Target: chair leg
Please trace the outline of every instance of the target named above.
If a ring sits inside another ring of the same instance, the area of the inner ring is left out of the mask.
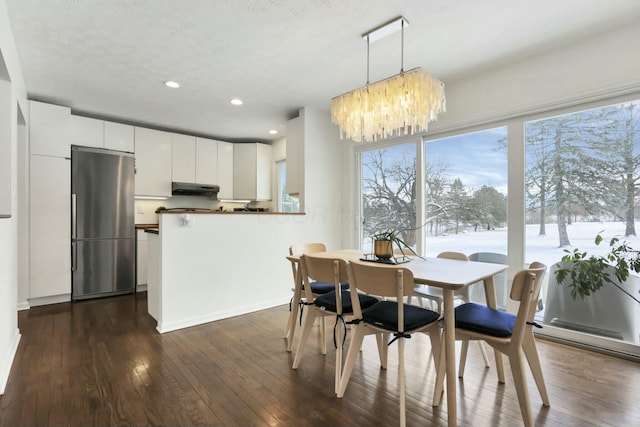
[[[387,370],[387,361],[388,349],[389,333],[376,333],[376,339],[378,350],[380,361],[381,369]]]
[[[432,406],[436,407],[440,405],[442,398],[444,387],[444,381],[446,370],[446,359],[445,352],[446,348],[443,341],[444,331],[442,331],[440,337],[440,349],[438,359],[437,357],[438,362],[436,366],[436,370],[437,372],[434,390],[433,401]]]
[[[340,378],[342,370],[343,349],[343,345],[342,341],[343,333],[342,325],[338,323],[336,334],[336,342],[337,346],[336,351],[335,374],[334,383],[334,391],[336,394],[338,393]],[[339,318],[335,319],[339,321]]]
[[[485,365],[486,368],[489,368],[490,366],[488,357],[483,341],[478,340],[477,342],[479,346]]]
[[[550,403],[546,387],[540,362],[533,334],[531,333],[530,335],[526,335],[523,342],[523,349],[542,400],[544,406],[550,406]]]
[[[399,361],[398,378],[398,384],[400,396],[400,427],[406,427],[406,409],[405,386],[405,371],[404,362],[405,338],[398,338],[398,357]]]
[[[306,343],[316,318],[316,310],[311,307],[309,307],[305,315],[303,322],[302,329],[302,333],[299,339],[296,351],[292,368],[297,369],[299,365]],[[320,319],[323,320],[323,324],[325,319]]]
[[[291,352],[293,345],[297,320],[299,311],[299,298],[296,302],[295,297],[290,304],[292,304],[289,319],[289,321],[287,325],[287,329],[285,333],[285,337],[288,340],[287,345],[287,351]]]
[[[342,372],[340,376],[339,386],[338,388],[337,395],[338,399],[343,397],[351,375],[358,355],[361,348],[364,336],[364,329],[362,325],[356,325],[353,331],[346,358],[345,364]]]
[[[509,356],[510,365],[518,398],[520,408],[525,426],[530,427],[534,426],[528,390],[524,368],[524,355],[521,347],[517,349],[511,349]]]
[[[326,329],[326,321],[327,317],[323,316],[321,316],[319,320],[320,320],[321,324],[321,351],[323,355],[326,355],[327,351]]]
[[[462,340],[462,343],[460,357],[460,362],[458,372],[458,377],[463,379],[466,362],[467,354],[468,352],[469,340],[465,339],[466,340]]]

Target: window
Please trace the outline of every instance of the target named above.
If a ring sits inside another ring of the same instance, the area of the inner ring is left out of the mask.
[[[278,187],[277,198],[278,212],[299,212],[299,199],[288,194],[286,188],[286,162],[285,160],[277,162],[277,177]]]
[[[411,247],[415,248],[416,242],[415,230],[416,226],[416,143],[411,143],[363,152],[361,158],[362,230],[362,237],[361,246],[363,250],[370,251],[372,247],[371,236],[376,233],[390,228],[401,230],[399,237]]]
[[[434,256],[443,251],[458,251],[469,255],[480,252],[506,254],[507,244],[507,127],[494,128],[425,142],[425,201],[424,230],[427,256]]]
[[[618,236],[635,248],[640,247],[636,229],[640,183],[640,101],[632,101],[533,121],[525,122],[526,160],[526,252],[528,261],[539,260],[551,267],[569,250],[577,248],[590,254],[606,254],[609,248],[607,244],[595,245],[594,240],[599,232],[606,241]],[[567,287],[557,285],[551,268],[548,285],[543,291],[538,317],[547,325],[640,344],[640,305],[611,286],[601,289],[585,301],[575,301],[569,296]],[[633,281],[637,293],[640,278],[633,274],[628,280]]]

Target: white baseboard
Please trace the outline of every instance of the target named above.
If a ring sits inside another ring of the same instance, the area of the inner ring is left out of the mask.
[[[30,307],[29,303],[26,299],[25,301],[19,302],[18,302],[17,306],[17,310],[19,311],[28,310]]]
[[[136,287],[136,292],[146,292],[147,290],[147,284],[137,284]]]
[[[32,298],[28,299],[28,303],[30,307],[34,307],[44,305],[54,304],[71,301],[71,293],[67,294],[64,294],[45,297],[36,298]]]
[[[167,322],[158,322],[157,329],[159,333],[164,333],[195,326],[210,322],[224,319],[275,307],[289,302],[289,299],[283,300],[280,299],[272,301],[266,301],[260,304],[251,306],[239,307],[235,309],[209,313],[200,316]]]
[[[14,335],[9,346],[8,346],[6,354],[0,354],[2,362],[0,365],[0,395],[3,395],[5,390],[11,368],[14,359],[17,351],[18,345],[20,341],[21,336],[19,332],[19,329],[15,329]]]

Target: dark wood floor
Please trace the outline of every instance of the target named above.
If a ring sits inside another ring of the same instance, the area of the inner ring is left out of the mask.
[[[146,295],[127,296],[33,308],[19,313],[19,325],[22,337],[5,392],[0,398],[0,426],[81,426],[94,425],[177,426],[200,425],[223,426],[393,426],[398,424],[397,377],[397,346],[391,346],[388,371],[380,371],[373,337],[368,337],[344,398],[338,400],[333,393],[334,351],[330,348],[327,356],[320,356],[316,333],[297,371],[291,370],[292,354],[286,352],[282,334],[288,312],[285,306],[161,335],[154,330],[155,322],[146,314]],[[530,377],[531,400],[536,424],[551,426],[640,426],[640,367],[637,363],[545,341],[539,341],[539,347],[552,407],[544,408]],[[484,369],[476,347],[472,345],[464,381],[459,382],[459,426],[512,426],[523,424],[510,375],[506,385],[498,385],[494,368]],[[416,336],[407,341],[407,421],[409,426],[446,425],[446,406],[431,408],[434,369],[430,360],[428,337]]]

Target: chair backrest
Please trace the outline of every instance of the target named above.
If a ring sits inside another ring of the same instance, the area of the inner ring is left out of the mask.
[[[305,244],[291,245],[289,248],[289,255],[301,255],[311,253],[326,252],[326,247],[324,243],[309,243]]]
[[[533,261],[529,266],[527,270],[531,272],[535,275],[535,282],[532,291],[532,297],[529,305],[527,321],[531,322],[534,320],[535,314],[540,292],[544,277],[547,271],[547,266],[541,262]]]
[[[405,268],[397,268],[392,266],[380,265],[370,262],[352,261],[349,263],[350,277],[350,285],[355,281],[355,285],[358,290],[365,293],[386,297],[398,297],[398,282],[399,272],[402,276],[402,293],[399,297],[409,296],[413,294],[414,285],[412,272]]]
[[[312,254],[300,255],[300,270],[303,278],[305,298],[309,301],[313,301],[313,297],[311,281],[329,283],[333,283],[337,298],[338,298],[340,313],[342,308],[341,299],[341,282],[348,282],[349,274],[347,268],[347,262],[342,259],[336,258],[319,257]]]
[[[537,300],[533,297],[536,280],[536,274],[529,270],[525,269],[517,272],[513,279],[511,291],[510,295],[511,299],[520,303],[518,308],[511,338],[511,343],[518,346],[522,344],[531,306],[531,302]]]
[[[460,252],[446,251],[445,251],[438,254],[436,258],[441,258],[452,259],[456,260],[469,261],[469,256],[468,258],[466,254]]]

